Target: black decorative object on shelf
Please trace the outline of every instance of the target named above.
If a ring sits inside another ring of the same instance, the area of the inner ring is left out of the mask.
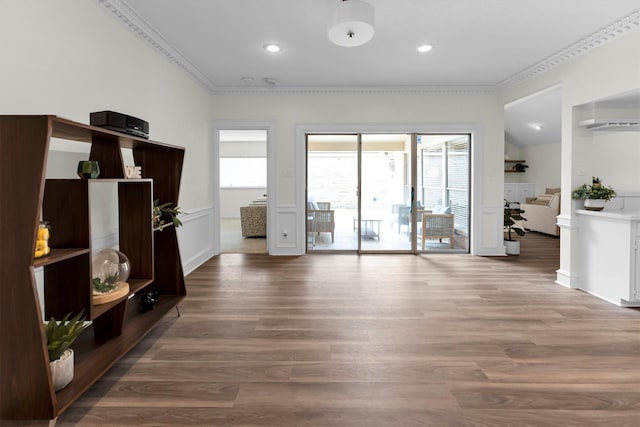
[[[159,299],[159,293],[155,287],[146,292],[143,292],[140,296],[140,312],[145,312],[155,310],[157,304]]]

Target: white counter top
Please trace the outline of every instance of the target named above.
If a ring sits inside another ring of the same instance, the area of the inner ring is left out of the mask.
[[[623,220],[628,221],[640,221],[640,212],[637,211],[629,212],[619,210],[615,211],[609,211],[605,210],[601,211],[595,211],[580,209],[576,210],[577,214],[601,218],[606,219]]]

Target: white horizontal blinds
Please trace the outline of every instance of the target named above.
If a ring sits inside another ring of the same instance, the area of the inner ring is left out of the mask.
[[[447,162],[448,166],[447,170],[448,174],[447,182],[448,204],[451,208],[454,215],[456,226],[468,230],[469,222],[469,191],[470,169],[470,148],[469,137],[466,135],[459,139],[447,142]]]
[[[426,209],[432,209],[437,205],[444,205],[443,199],[444,187],[444,164],[443,160],[444,156],[443,145],[437,145],[428,147],[421,150],[422,165],[420,185],[422,187],[423,201]]]

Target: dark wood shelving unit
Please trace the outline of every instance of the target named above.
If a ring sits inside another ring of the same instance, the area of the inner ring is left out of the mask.
[[[0,116],[0,200],[4,206],[11,206],[16,215],[4,215],[0,220],[0,252],[0,322],[10,333],[0,335],[0,419],[27,420],[54,419],[77,399],[115,363],[141,340],[158,321],[186,295],[186,291],[175,227],[155,232],[152,225],[152,201],[177,203],[184,153],[182,148],[79,123],[54,116]],[[108,180],[118,187],[119,248],[130,260],[129,294],[117,300],[97,305],[92,302],[91,261],[90,186]],[[94,322],[72,346],[75,353],[75,379],[64,389],[56,393],[53,387],[42,317],[60,319],[67,314],[81,312]],[[46,161],[51,137],[91,144],[89,160],[99,161],[101,175],[97,180],[66,179],[45,180]],[[34,260],[35,239],[41,216],[51,224],[50,255]],[[125,179],[122,152],[124,148],[132,150],[135,163],[142,167],[143,179]],[[159,292],[159,304],[155,310],[142,313],[138,309],[138,294],[153,287]],[[33,269],[40,267],[44,273],[44,308],[40,304]]]

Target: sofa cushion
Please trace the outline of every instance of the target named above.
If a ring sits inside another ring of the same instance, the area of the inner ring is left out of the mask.
[[[559,188],[546,188],[545,190],[545,194],[553,194],[558,193],[562,190]]]
[[[451,212],[451,207],[447,207],[439,205],[435,205],[432,211],[433,214],[450,214]]]
[[[550,202],[554,195],[552,194],[541,194],[534,200],[533,200],[531,204],[541,205],[545,206],[549,206]]]

